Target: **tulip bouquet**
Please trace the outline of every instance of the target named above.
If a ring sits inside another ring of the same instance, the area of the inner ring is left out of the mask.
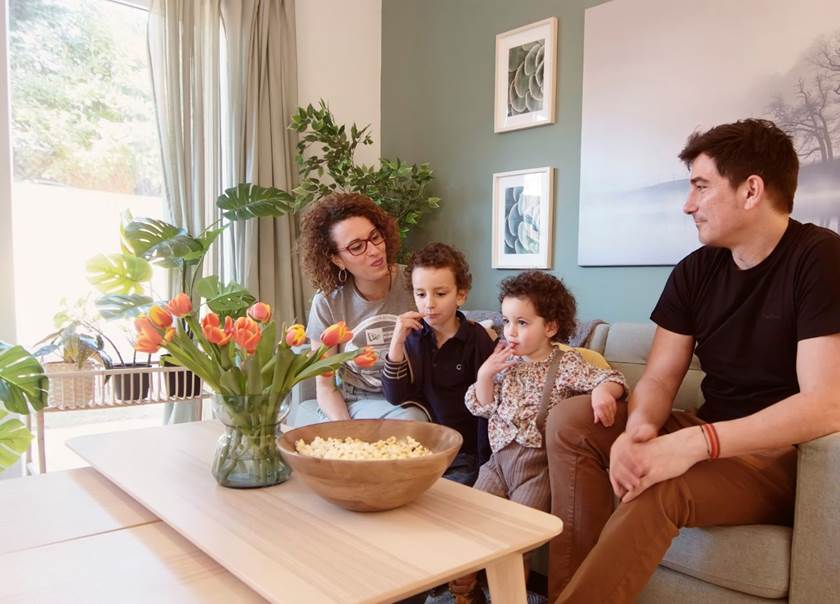
[[[288,394],[297,382],[320,375],[328,375],[345,362],[351,361],[362,367],[371,366],[377,361],[377,354],[370,347],[325,357],[328,350],[351,339],[352,335],[343,322],[330,326],[320,336],[321,345],[316,351],[303,346],[307,339],[304,326],[297,324],[282,329],[282,336],[277,344],[277,330],[269,305],[258,302],[249,307],[245,316],[236,318],[209,311],[199,320],[193,310],[190,296],[182,292],[166,304],[152,306],[148,313],[135,319],[137,334],[135,347],[139,352],[154,353],[164,347],[176,363],[194,372],[214,391],[214,411],[227,429],[218,444],[212,470],[218,482],[226,486],[264,486],[284,481],[291,472],[281,458],[275,442],[277,426],[288,412]]]

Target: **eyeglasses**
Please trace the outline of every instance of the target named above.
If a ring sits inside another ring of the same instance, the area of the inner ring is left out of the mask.
[[[344,248],[338,250],[339,252],[346,251],[354,256],[358,256],[364,254],[366,251],[369,243],[378,246],[384,242],[384,237],[378,230],[374,229],[367,239],[357,239]]]

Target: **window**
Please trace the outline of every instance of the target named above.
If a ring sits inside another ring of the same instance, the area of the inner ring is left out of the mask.
[[[119,249],[119,222],[126,209],[136,216],[163,217],[162,177],[146,41],[147,12],[130,4],[104,0],[9,0],[9,77],[11,85],[11,126],[13,157],[12,221],[14,234],[15,290],[18,341],[28,346],[53,330],[53,316],[65,306],[74,312],[77,300],[96,297],[86,279],[85,262],[98,253],[112,253]],[[106,328],[120,342],[123,353],[131,349],[126,339],[112,324]]]

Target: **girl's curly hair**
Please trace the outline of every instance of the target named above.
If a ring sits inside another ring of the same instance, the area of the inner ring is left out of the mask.
[[[552,340],[557,341],[568,341],[575,331],[576,327],[576,301],[561,280],[548,273],[540,271],[527,271],[505,279],[500,284],[499,302],[502,303],[504,299],[510,297],[529,300],[533,304],[537,314],[547,322],[555,321],[558,329]]]
[[[447,268],[451,270],[455,279],[456,287],[459,290],[469,291],[472,284],[472,277],[469,266],[463,253],[452,246],[438,242],[434,242],[427,245],[419,251],[413,253],[408,260],[404,273],[407,288],[412,289],[411,277],[415,268]]]
[[[324,197],[310,207],[304,214],[301,221],[301,236],[299,242],[299,250],[303,258],[303,266],[315,288],[325,294],[329,294],[340,286],[338,275],[340,269],[330,260],[338,251],[331,232],[333,226],[341,221],[355,217],[366,217],[384,237],[386,245],[386,260],[389,265],[395,263],[399,246],[399,233],[396,220],[367,196],[356,193],[335,192]]]

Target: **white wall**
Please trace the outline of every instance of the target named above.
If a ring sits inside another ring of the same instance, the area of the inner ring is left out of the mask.
[[[357,150],[356,161],[367,164],[378,164],[381,139],[380,77],[381,73],[381,0],[297,0],[296,5],[296,30],[298,54],[298,91],[300,104],[316,104],[321,97],[328,103],[338,123],[356,123],[361,127],[370,123],[374,144]]]
[[[13,276],[11,216],[11,168],[9,118],[9,86],[6,77],[8,56],[7,25],[7,9],[5,1],[0,0],[0,340],[15,342],[16,337],[15,328]]]

